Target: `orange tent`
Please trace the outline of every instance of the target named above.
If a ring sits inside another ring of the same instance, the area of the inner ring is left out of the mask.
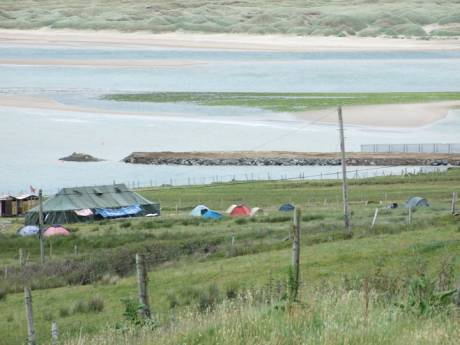
[[[247,217],[251,216],[251,210],[248,206],[241,204],[243,205],[238,205],[235,207],[233,209],[230,214],[231,217]]]

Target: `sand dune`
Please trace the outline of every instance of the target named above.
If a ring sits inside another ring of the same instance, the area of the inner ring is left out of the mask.
[[[426,40],[359,37],[309,37],[278,35],[217,34],[173,33],[154,34],[146,32],[124,33],[112,31],[87,31],[42,29],[36,30],[8,30],[2,29],[0,33],[0,44],[39,46],[89,47],[140,48],[146,49],[153,48],[221,49],[277,51],[383,51],[408,50],[412,51],[423,50],[460,50],[460,40],[451,39],[426,41]]]

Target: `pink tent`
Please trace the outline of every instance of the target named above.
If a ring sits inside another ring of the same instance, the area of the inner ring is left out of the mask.
[[[70,234],[70,232],[62,226],[56,225],[57,226],[52,226],[46,229],[47,230],[43,233],[44,237],[59,236],[69,236]]]

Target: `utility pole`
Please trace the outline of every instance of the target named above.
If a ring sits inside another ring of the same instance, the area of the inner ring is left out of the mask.
[[[344,220],[345,226],[345,232],[350,235],[352,235],[352,230],[351,225],[349,208],[348,189],[346,170],[345,142],[343,122],[342,113],[342,108],[340,105],[338,108],[338,114],[340,137],[341,159],[342,173],[343,187],[342,185],[343,197]]]
[[[292,300],[296,301],[298,297],[298,293],[300,282],[300,248],[301,224],[300,226],[301,220],[301,211],[299,208],[295,208],[293,220],[293,232],[292,255],[292,262],[293,286],[291,287],[292,291],[291,292]]]
[[[45,258],[44,237],[43,235],[44,229],[43,206],[43,198],[42,191],[40,188],[39,193],[39,231],[40,249],[40,253],[41,263],[44,264]]]

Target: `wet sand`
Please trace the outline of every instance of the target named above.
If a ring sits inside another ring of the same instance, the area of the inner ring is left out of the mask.
[[[343,107],[343,114],[345,123],[349,125],[353,125],[373,127],[419,127],[431,124],[446,117],[450,109],[460,109],[460,101],[446,101],[442,102],[405,104],[372,105]],[[191,114],[158,112],[135,112],[117,111],[104,109],[80,107],[61,103],[53,99],[42,96],[8,95],[0,95],[0,107],[26,108],[30,109],[47,110],[54,110],[66,112],[72,112],[121,115],[156,116],[166,117],[177,116],[185,116],[190,117]],[[337,112],[335,108],[327,108],[329,109],[292,113],[297,119],[317,123],[337,123]]]

